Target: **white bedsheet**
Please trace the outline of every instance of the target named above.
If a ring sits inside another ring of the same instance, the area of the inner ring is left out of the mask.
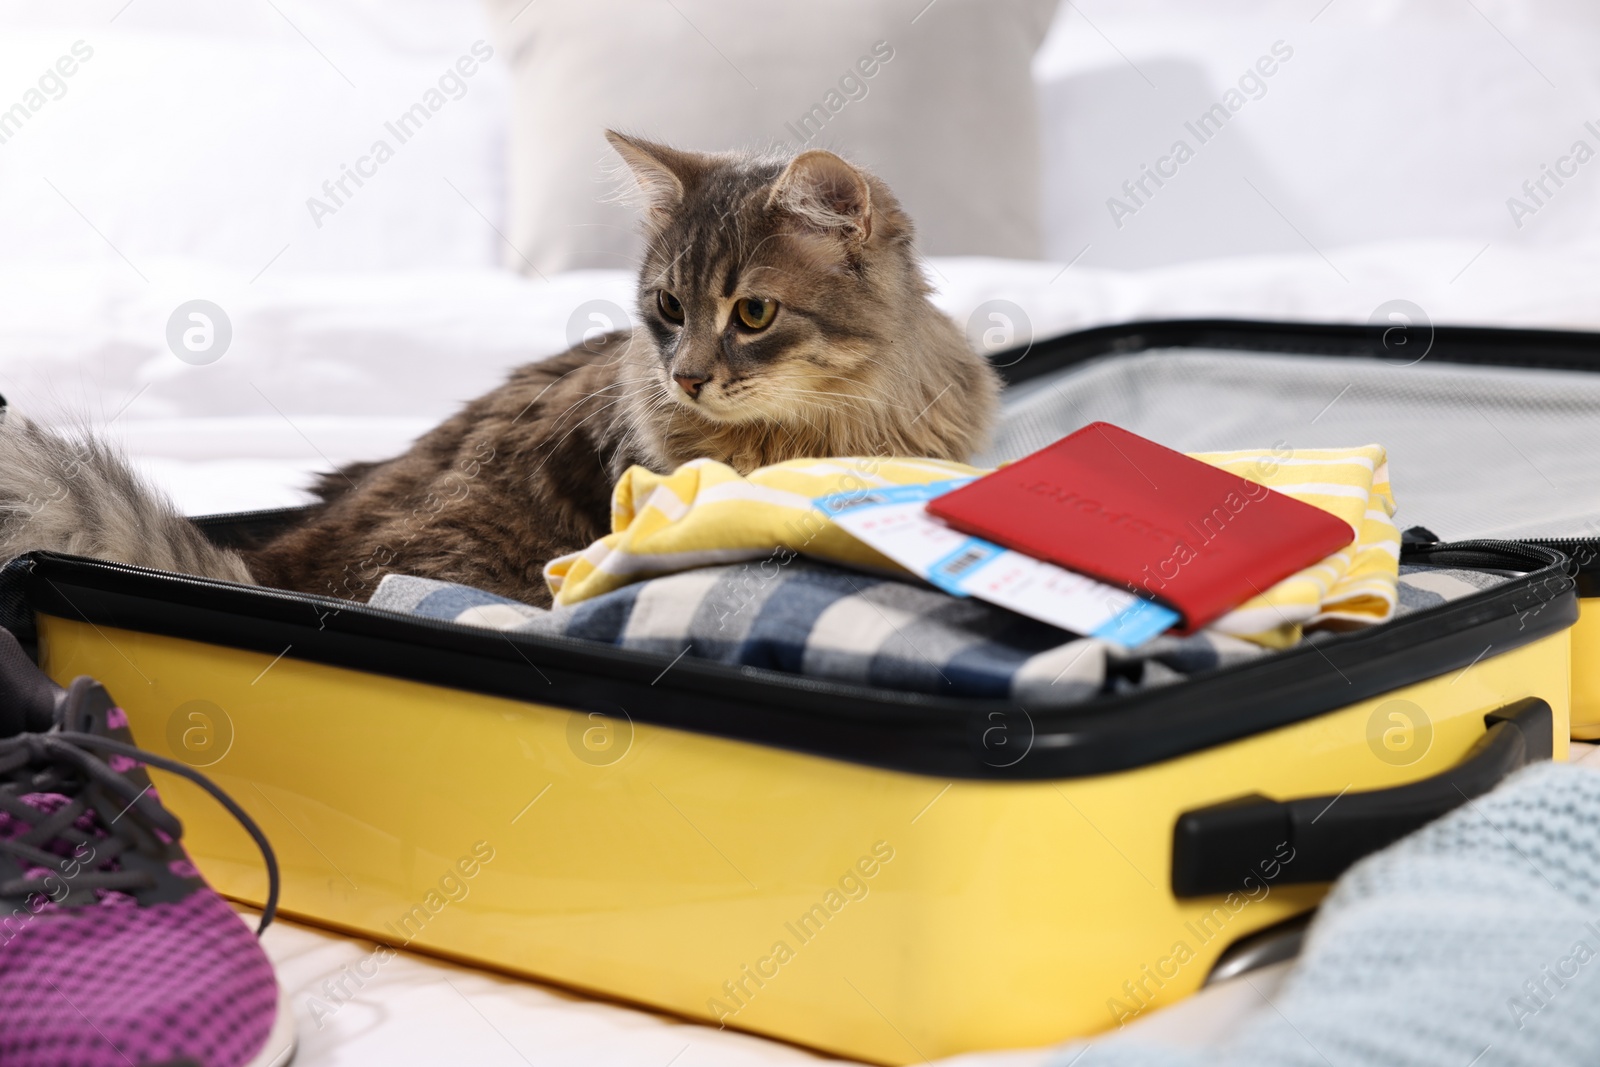
[[[396,954],[357,990],[349,976],[373,955],[375,944],[282,921],[269,930],[264,941],[297,1017],[301,1047],[294,1067],[369,1067],[472,1063],[480,1067],[511,1067],[531,1063],[602,1067],[773,1067],[838,1061],[801,1048],[738,1031],[697,1024],[408,953]],[[1289,966],[1281,963],[1213,987],[1171,1007],[1139,1018],[1111,1039],[1188,1046],[1219,1038],[1274,996]],[[1028,1049],[970,1054],[939,1061],[949,1067],[1045,1067],[1050,1049]]]
[[[495,386],[512,366],[567,348],[571,331],[631,314],[632,278],[623,271],[574,272],[542,282],[491,269],[390,273],[269,273],[257,279],[179,261],[156,263],[147,286],[115,260],[94,266],[0,270],[0,390],[16,410],[111,432],[192,515],[300,502],[309,475],[337,463],[390,456],[463,402]],[[1025,310],[1034,337],[1138,318],[1219,316],[1362,322],[1385,300],[1410,299],[1436,322],[1600,328],[1600,244],[1529,250],[1459,241],[1331,248],[1289,255],[1202,261],[1148,271],[1093,270],[1060,264],[972,259],[936,259],[927,264],[941,306],[963,323],[985,300],[1008,299]],[[167,348],[164,328],[174,307],[197,296],[217,302],[231,319],[234,340],[220,360],[200,367],[180,361]]]

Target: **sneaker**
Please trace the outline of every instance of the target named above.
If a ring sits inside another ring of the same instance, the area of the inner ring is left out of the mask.
[[[0,693],[29,692],[28,702],[54,701],[53,727],[0,736],[0,1065],[24,1067],[280,1067],[294,1056],[293,1023],[258,935],[273,920],[278,892],[276,861],[259,827],[229,798],[192,767],[134,748],[124,713],[97,682],[81,676],[64,692],[22,657],[35,676],[18,681],[16,641],[0,628],[0,665],[7,677]],[[241,822],[264,853],[269,877],[268,901],[255,933],[201,877],[181,846],[182,824],[159,803],[143,763],[177,774],[203,787]]]

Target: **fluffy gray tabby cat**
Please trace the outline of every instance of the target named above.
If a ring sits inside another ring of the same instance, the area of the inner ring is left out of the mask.
[[[75,442],[13,414],[0,428],[0,559],[43,548],[229,580],[364,600],[386,573],[404,573],[469,584],[533,604],[548,604],[543,564],[609,533],[609,496],[618,474],[634,463],[663,473],[690,459],[711,456],[745,472],[766,464],[810,456],[903,455],[965,460],[984,443],[997,409],[998,377],[935,306],[913,250],[911,223],[885,184],[829,152],[812,150],[793,157],[688,153],[615,133],[606,134],[634,177],[643,204],[647,242],[637,290],[638,328],[514,370],[507,384],[472,402],[393,460],[353,465],[321,479],[321,502],[303,523],[245,554],[214,547],[103,442]]]

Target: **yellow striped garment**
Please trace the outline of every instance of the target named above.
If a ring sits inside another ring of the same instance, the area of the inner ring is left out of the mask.
[[[612,495],[612,533],[583,550],[551,561],[544,572],[557,604],[571,605],[639,580],[705,566],[760,561],[763,566],[781,566],[796,554],[900,576],[903,569],[837,526],[811,502],[825,495],[983,475],[988,471],[940,460],[874,457],[793,460],[740,475],[726,465],[707,459],[693,461],[664,476],[636,466],[625,472]],[[1399,541],[1384,449],[1372,444],[1357,448],[1318,450],[1275,449],[1197,454],[1193,457],[1333,513],[1351,525],[1357,540],[1317,564],[1281,581],[1210,625],[1209,629],[1277,649],[1295,644],[1308,624],[1350,626],[1383,622],[1393,613],[1397,594]]]

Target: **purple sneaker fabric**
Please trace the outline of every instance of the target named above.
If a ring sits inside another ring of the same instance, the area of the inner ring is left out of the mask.
[[[242,1067],[263,1048],[276,1015],[278,992],[272,968],[251,931],[216,893],[205,887],[174,903],[63,908],[23,918],[8,939],[0,932],[0,1063],[8,1067],[129,1067],[189,1059],[208,1067]]]
[[[270,963],[252,931],[203,880],[178,841],[182,826],[159,806],[142,763],[120,752],[96,758],[127,783],[110,782],[133,800],[106,792],[106,782],[92,783],[38,740],[53,735],[21,735],[0,741],[0,1067],[147,1067],[176,1063],[216,1067],[242,1067],[262,1052],[278,1015],[278,988]],[[126,717],[98,685],[79,678],[63,703],[61,721],[66,730],[131,744]],[[53,737],[54,744],[73,744],[71,732]]]

